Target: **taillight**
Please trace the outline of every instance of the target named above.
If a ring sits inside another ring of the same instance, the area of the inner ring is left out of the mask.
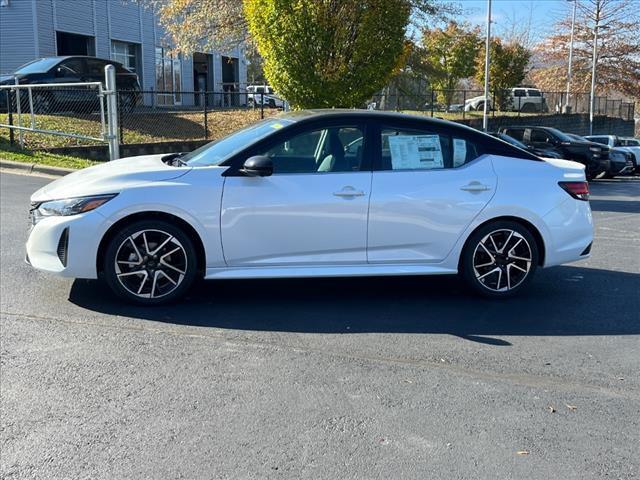
[[[570,195],[574,198],[579,200],[588,201],[589,199],[589,187],[588,182],[584,181],[580,181],[576,182],[559,182],[559,186],[562,188]]]

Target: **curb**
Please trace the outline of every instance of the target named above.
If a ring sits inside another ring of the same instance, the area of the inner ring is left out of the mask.
[[[0,168],[4,168],[22,170],[31,173],[41,173],[56,176],[63,176],[78,170],[43,165],[32,163],[26,163],[0,159]]]

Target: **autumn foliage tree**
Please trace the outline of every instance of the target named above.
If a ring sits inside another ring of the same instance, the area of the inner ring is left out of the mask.
[[[593,47],[595,25],[599,24],[598,35],[598,52],[596,64],[596,92],[601,93],[617,92],[640,99],[640,3],[629,0],[581,0],[578,4],[574,36],[572,92],[586,92],[590,90]],[[567,16],[556,25],[557,34],[550,36],[537,49],[543,66],[531,72],[531,77],[539,87],[548,90],[565,91],[567,81],[567,67],[571,26],[571,15],[569,11]]]
[[[495,93],[497,103],[504,109],[509,98],[505,91],[522,83],[527,74],[527,69],[531,56],[531,52],[521,44],[513,42],[509,43],[504,43],[500,38],[492,38],[490,45],[489,80],[490,90]],[[484,83],[485,65],[485,48],[484,46],[478,50],[478,54],[476,58],[476,73],[475,78],[480,84]]]
[[[245,0],[245,14],[251,35],[264,61],[265,76],[278,93],[284,96],[292,106],[301,108],[340,107],[358,107],[386,84],[392,75],[403,63],[406,55],[405,36],[410,14],[410,3],[400,0],[360,0],[356,2],[333,0]]]
[[[424,29],[422,38],[424,57],[424,61],[429,70],[431,86],[438,91],[438,101],[451,105],[454,91],[460,79],[474,76],[476,69],[475,59],[481,46],[480,32],[478,28],[472,29],[454,22],[450,22],[445,28]]]

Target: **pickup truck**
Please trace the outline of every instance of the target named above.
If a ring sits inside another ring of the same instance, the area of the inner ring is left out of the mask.
[[[499,133],[503,133],[520,141],[526,145],[534,148],[549,149],[559,153],[563,159],[576,161],[585,165],[585,174],[589,180],[610,171],[608,154],[609,148],[597,143],[582,139],[571,138],[566,134],[552,127],[526,126],[508,126],[499,128]]]
[[[540,112],[547,112],[548,108],[542,92],[538,88],[519,87],[515,87],[510,89],[506,92],[507,98],[506,110],[515,111],[519,111],[527,113]],[[484,110],[485,95],[474,97],[466,100],[464,106],[464,111],[479,110]],[[495,107],[493,97],[489,94],[489,106],[491,110]]]

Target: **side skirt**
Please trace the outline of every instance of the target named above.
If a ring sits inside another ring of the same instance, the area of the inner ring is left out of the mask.
[[[251,267],[207,268],[205,276],[206,280],[220,279],[265,278],[290,278],[323,277],[375,276],[433,275],[457,274],[457,270],[435,266],[403,264],[393,264],[389,265],[352,265],[330,266],[313,266],[303,267],[299,266]]]

